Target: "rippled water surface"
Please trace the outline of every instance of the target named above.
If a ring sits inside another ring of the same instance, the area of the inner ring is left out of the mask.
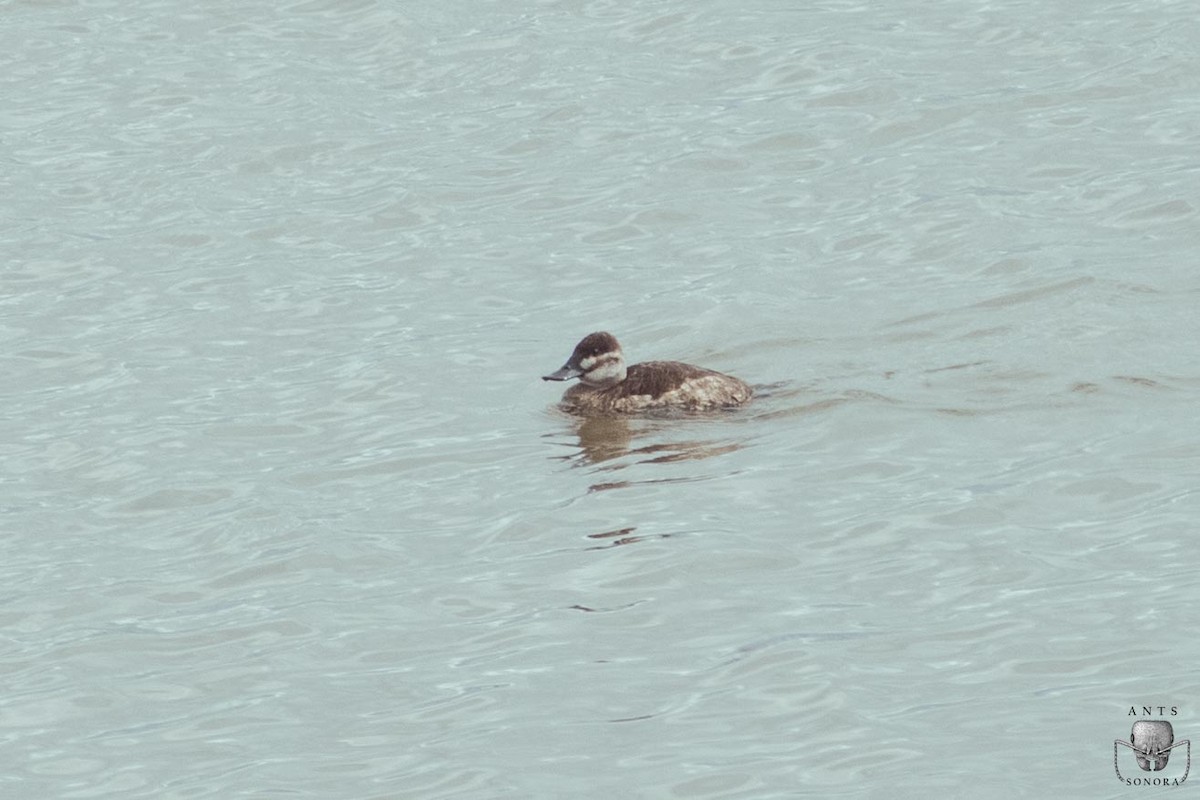
[[[1111,751],[1137,717],[1169,718],[1178,740],[1200,737],[1200,649],[1190,635],[1200,602],[1196,549],[1200,472],[1197,253],[1200,249],[1200,27],[1193,3],[823,2],[200,3],[67,0],[3,5],[2,373],[0,795],[17,798],[969,797],[1126,797]],[[562,385],[541,382],[585,332],[613,330],[632,360],[675,358],[740,375],[759,390],[748,409],[698,417],[576,421],[553,408]],[[1183,749],[1162,773],[1144,773],[1123,747],[1117,761],[1125,778],[1184,775]]]

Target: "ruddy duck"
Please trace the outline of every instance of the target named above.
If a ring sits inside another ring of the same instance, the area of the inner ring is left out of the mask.
[[[581,414],[628,414],[654,409],[704,410],[738,406],[750,400],[753,391],[746,383],[729,375],[674,361],[650,361],[626,367],[622,350],[616,338],[608,332],[595,332],[585,337],[576,347],[565,365],[551,374],[543,376],[543,380],[564,381],[578,376],[581,383],[565,391],[560,405],[564,410]]]

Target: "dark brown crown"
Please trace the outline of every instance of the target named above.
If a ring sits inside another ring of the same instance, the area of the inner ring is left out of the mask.
[[[579,342],[573,352],[569,362],[576,365],[585,358],[598,356],[606,353],[620,351],[620,346],[616,338],[610,333],[601,331],[592,333]]]

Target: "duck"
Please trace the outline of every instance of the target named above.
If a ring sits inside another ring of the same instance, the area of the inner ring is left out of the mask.
[[[649,361],[627,366],[621,346],[614,335],[604,330],[587,335],[577,344],[566,363],[559,369],[541,378],[546,381],[565,381],[576,378],[580,381],[565,392],[559,405],[566,412],[583,415],[624,415],[656,410],[706,411],[741,406],[751,399],[753,391],[747,383],[733,376],[677,361]]]

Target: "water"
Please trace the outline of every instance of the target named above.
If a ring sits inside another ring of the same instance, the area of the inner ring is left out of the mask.
[[[1197,649],[1186,635],[1200,594],[1193,548],[1200,470],[1195,259],[1200,31],[1189,3],[1125,3],[1085,9],[1035,3],[663,3],[223,4],[10,3],[5,9],[3,374],[3,624],[0,783],[5,796],[72,798],[873,797],[886,790],[904,796],[1125,797],[1109,748],[1151,704],[1182,740],[1197,735]],[[760,387],[748,410],[706,418],[579,423],[552,409],[561,387],[540,382],[585,332],[613,330],[632,359],[677,358],[734,373]],[[1143,777],[1127,749],[1118,761],[1126,777]],[[1162,775],[1183,775],[1182,749]]]

